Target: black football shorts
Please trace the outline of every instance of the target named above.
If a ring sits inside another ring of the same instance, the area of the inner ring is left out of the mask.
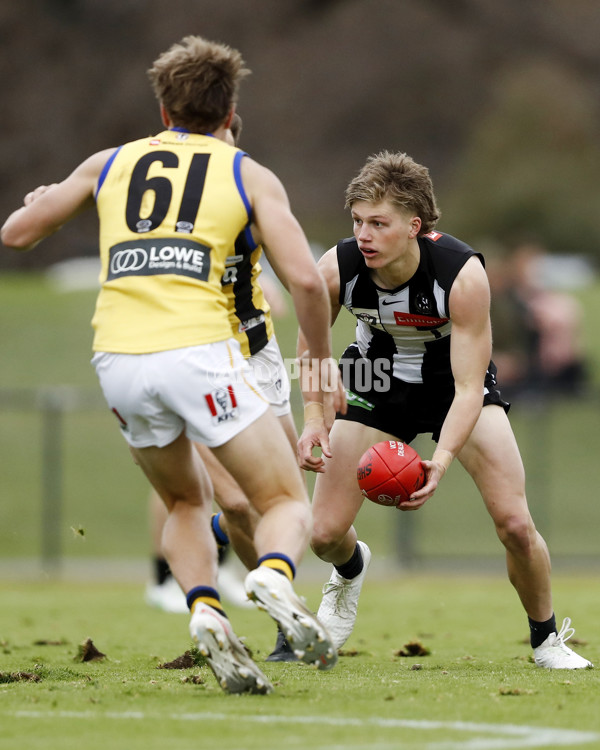
[[[386,375],[384,368],[373,368],[373,364],[361,356],[357,346],[354,344],[348,347],[340,359],[340,368],[346,391],[348,406],[346,415],[337,414],[335,419],[359,422],[390,434],[409,444],[418,434],[431,433],[433,440],[437,442],[444,421],[454,397],[454,383],[450,374],[421,384],[408,383],[390,375],[391,363]],[[502,406],[507,413],[511,405],[502,399],[496,381],[497,368],[491,361],[484,380],[483,406],[495,404]]]

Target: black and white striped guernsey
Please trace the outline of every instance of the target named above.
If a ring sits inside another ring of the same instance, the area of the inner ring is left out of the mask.
[[[340,302],[357,318],[356,341],[361,356],[370,360],[388,360],[392,365],[392,376],[408,383],[432,383],[452,376],[450,361],[450,342],[451,324],[448,300],[452,285],[459,272],[469,258],[476,254],[484,264],[483,257],[463,242],[449,235],[434,231],[418,238],[421,257],[417,271],[408,282],[393,290],[381,289],[372,279],[354,238],[343,239],[336,245],[340,277]]]

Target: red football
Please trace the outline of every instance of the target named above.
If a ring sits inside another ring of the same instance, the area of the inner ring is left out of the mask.
[[[396,506],[401,502],[408,500],[411,494],[422,486],[425,480],[425,475],[419,454],[407,444],[400,441],[390,440],[377,443],[369,448],[360,459],[357,469],[357,480],[363,495],[373,502],[385,506]]]

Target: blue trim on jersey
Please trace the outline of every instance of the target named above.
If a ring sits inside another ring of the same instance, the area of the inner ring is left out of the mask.
[[[96,200],[101,187],[113,162],[116,157],[122,146],[119,146],[108,159],[101,172],[98,181],[97,187],[95,192],[94,199]]]
[[[243,232],[249,247],[252,252],[258,247],[258,243],[256,242],[252,233],[250,222],[244,227]]]
[[[234,157],[234,162],[233,166],[234,172],[234,178],[239,192],[246,209],[249,221],[252,221],[252,207],[244,188],[241,177],[241,161],[244,156],[247,156],[247,153],[242,151],[237,151]]]

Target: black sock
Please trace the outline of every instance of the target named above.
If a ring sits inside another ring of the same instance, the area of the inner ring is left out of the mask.
[[[344,578],[349,579],[353,579],[361,573],[363,569],[363,557],[358,542],[352,556],[347,562],[341,565],[336,565],[334,566],[339,574]]]
[[[556,633],[557,631],[555,617],[554,613],[551,618],[544,622],[538,622],[528,618],[530,630],[530,643],[532,648],[536,648],[544,642],[551,633]]]
[[[229,556],[229,545],[224,546],[218,546],[217,550],[218,552],[218,565],[222,565]]]
[[[171,571],[168,563],[164,557],[158,556],[154,556],[154,561],[155,577],[157,585],[162,585],[171,574]]]

